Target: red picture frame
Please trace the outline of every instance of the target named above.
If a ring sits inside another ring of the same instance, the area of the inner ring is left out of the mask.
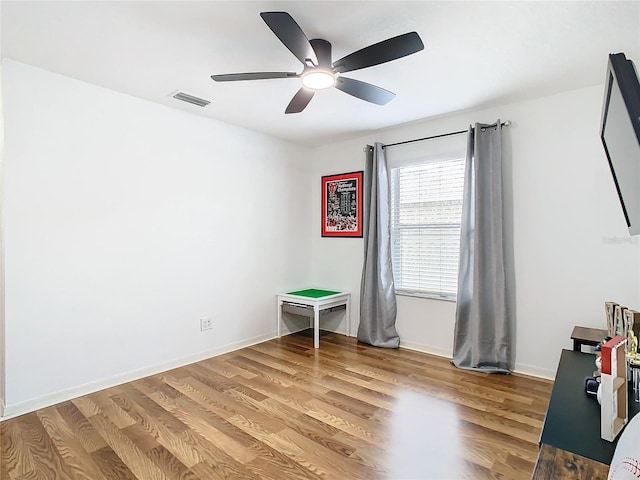
[[[363,207],[363,171],[352,172],[322,177],[322,237],[362,237]]]

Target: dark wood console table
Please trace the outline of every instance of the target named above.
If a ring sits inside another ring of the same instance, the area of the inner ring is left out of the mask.
[[[541,448],[533,479],[552,478],[592,478],[579,476],[581,471],[600,472],[604,469],[608,470],[617,442],[608,442],[600,438],[600,407],[596,400],[586,395],[584,389],[584,378],[592,375],[595,369],[595,355],[563,349],[557,372],[540,440]],[[629,404],[629,419],[640,412],[640,404],[632,401]],[[548,476],[550,471],[555,472],[553,476]],[[599,478],[595,472],[593,478]]]

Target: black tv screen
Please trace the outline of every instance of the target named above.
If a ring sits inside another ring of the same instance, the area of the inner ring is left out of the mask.
[[[601,138],[618,194],[630,235],[640,235],[640,84],[636,70],[632,61],[627,59],[623,53],[609,54],[601,127]]]

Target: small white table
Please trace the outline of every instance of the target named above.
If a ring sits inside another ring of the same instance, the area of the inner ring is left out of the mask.
[[[277,330],[278,339],[281,335],[282,309],[284,302],[295,306],[308,307],[312,307],[313,311],[314,348],[319,348],[319,323],[320,311],[327,309],[344,305],[346,309],[345,313],[347,333],[347,337],[350,333],[350,293],[323,290],[310,288],[310,289],[277,294],[277,317],[278,321]]]

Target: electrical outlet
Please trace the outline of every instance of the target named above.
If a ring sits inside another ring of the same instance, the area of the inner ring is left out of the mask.
[[[208,317],[206,317],[200,319],[200,325],[201,331],[212,329],[212,319]]]

